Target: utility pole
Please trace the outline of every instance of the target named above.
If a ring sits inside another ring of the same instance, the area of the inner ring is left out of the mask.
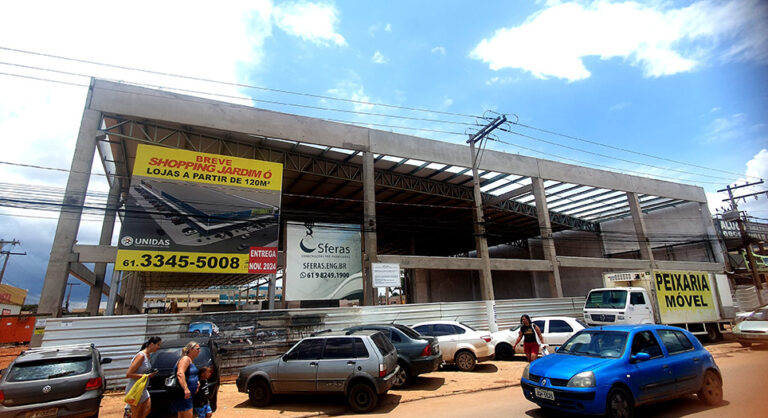
[[[482,261],[482,268],[480,272],[480,285],[481,297],[485,302],[490,332],[494,332],[498,331],[495,314],[495,301],[490,264],[490,260],[487,239],[479,177],[478,171],[479,159],[476,154],[475,147],[475,142],[480,143],[479,148],[481,148],[482,140],[495,129],[506,122],[506,117],[502,114],[482,128],[468,139],[470,149],[473,179],[473,186],[475,206],[474,215],[474,228],[476,240],[476,247],[477,255]]]
[[[754,193],[735,197],[733,195],[733,190],[754,185],[762,184],[763,180],[758,181],[760,182],[749,183],[739,186],[732,186],[728,185],[725,189],[718,190],[718,192],[722,192],[727,191],[729,198],[727,199],[723,199],[723,201],[729,201],[731,205],[731,210],[736,213],[736,220],[740,233],[742,241],[742,245],[746,251],[753,282],[756,288],[758,301],[760,307],[764,304],[761,293],[762,287],[757,271],[757,266],[752,252],[750,239],[748,235],[741,215],[738,210],[736,199],[759,195],[765,193],[765,192]]]
[[[72,287],[76,285],[80,285],[80,283],[67,283],[68,288],[69,287],[65,305],[65,310],[68,314],[70,312],[69,307],[70,303],[70,299],[71,295]]]
[[[0,283],[1,285],[4,275],[9,259],[9,255],[26,255],[26,252],[20,253],[16,253],[8,251],[0,251],[0,254],[5,254],[5,259],[3,263],[2,270],[0,270]],[[12,246],[20,245],[19,241],[15,239],[11,240],[13,241],[0,240],[0,250],[7,244]]]

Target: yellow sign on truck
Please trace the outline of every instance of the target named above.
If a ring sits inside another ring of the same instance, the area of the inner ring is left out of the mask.
[[[729,283],[726,276],[699,271],[677,271],[655,270],[650,272],[622,272],[604,273],[603,278],[605,287],[591,290],[587,297],[584,308],[585,321],[591,325],[655,323],[684,327],[695,334],[707,335],[712,339],[716,339],[720,333],[729,329],[734,310]]]

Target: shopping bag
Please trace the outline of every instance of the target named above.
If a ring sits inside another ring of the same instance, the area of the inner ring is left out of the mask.
[[[124,398],[124,402],[132,406],[138,405],[140,401],[143,392],[146,386],[148,379],[149,375],[145,374],[136,381]]]

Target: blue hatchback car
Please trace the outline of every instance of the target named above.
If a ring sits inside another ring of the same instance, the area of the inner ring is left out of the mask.
[[[525,368],[521,381],[522,392],[527,399],[547,409],[583,414],[606,415],[610,417],[631,417],[636,406],[696,393],[699,398],[711,406],[722,402],[722,380],[720,371],[712,356],[692,334],[680,328],[660,325],[624,325],[584,329],[573,336],[554,353],[534,361]]]

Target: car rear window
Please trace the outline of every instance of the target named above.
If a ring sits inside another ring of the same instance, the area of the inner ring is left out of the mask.
[[[362,339],[363,338],[354,338],[355,356],[357,358],[367,358],[369,357],[369,353]]]
[[[18,382],[47,379],[59,377],[72,376],[91,372],[92,366],[92,357],[75,357],[73,358],[60,358],[26,362],[17,363],[11,369],[8,374],[7,381],[14,382]]]
[[[338,359],[355,358],[355,350],[352,338],[346,338],[341,337],[337,338],[327,338],[322,359]]]
[[[151,364],[153,368],[162,369],[167,369],[174,368],[177,362],[181,357],[181,347],[162,347],[156,352],[151,355]],[[211,365],[212,361],[210,347],[201,345],[199,355],[194,359],[194,364],[198,367],[203,367]]]
[[[477,331],[474,328],[462,322],[459,322],[461,325],[468,329],[472,331]]]
[[[374,343],[381,353],[382,355],[386,355],[391,352],[395,350],[395,348],[391,342],[384,335],[380,333],[376,333],[371,336]]]
[[[693,345],[683,332],[674,330],[657,330],[662,342],[670,354],[687,351],[693,348]]]
[[[393,325],[404,334],[409,337],[413,339],[417,339],[422,337],[423,336],[413,329],[409,327],[401,325]]]

